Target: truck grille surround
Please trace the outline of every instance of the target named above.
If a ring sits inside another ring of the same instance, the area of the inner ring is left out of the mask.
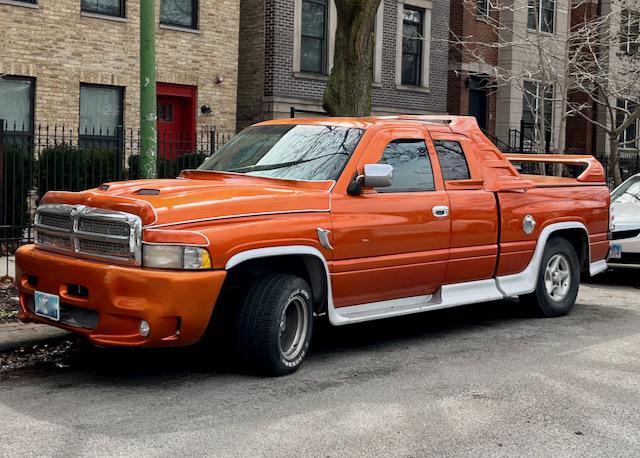
[[[138,216],[129,213],[79,205],[57,204],[44,204],[37,209],[35,219],[35,245],[42,249],[71,255],[77,257],[114,262],[119,264],[141,266],[141,244],[142,222]]]

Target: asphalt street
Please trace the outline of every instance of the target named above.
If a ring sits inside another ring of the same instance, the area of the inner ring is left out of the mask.
[[[216,357],[216,348],[184,351],[118,351],[79,346],[62,363],[38,365],[0,375],[0,456],[409,456],[640,456],[640,290],[639,271],[607,273],[598,282],[582,286],[578,303],[569,316],[555,319],[534,319],[514,299],[341,328],[317,326],[310,358],[298,373],[284,378],[259,378],[240,374]]]

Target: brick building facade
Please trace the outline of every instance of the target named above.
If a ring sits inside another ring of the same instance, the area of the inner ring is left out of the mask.
[[[238,98],[238,128],[244,127],[260,120],[289,116],[290,106],[300,110],[321,111],[322,98],[332,61],[336,18],[335,7],[331,0],[241,0],[240,47]],[[447,78],[448,50],[446,45],[449,17],[449,0],[383,0],[377,14],[375,29],[373,108],[374,114],[399,113],[445,113],[447,109]],[[403,43],[402,36],[422,37]],[[409,67],[401,62],[411,61]]]
[[[448,110],[450,114],[463,115],[474,115],[483,129],[493,135],[495,134],[496,118],[496,92],[494,86],[494,82],[489,75],[492,73],[491,68],[484,68],[479,62],[472,59],[455,44],[456,37],[472,37],[473,41],[492,43],[497,41],[496,30],[486,19],[486,15],[490,15],[493,20],[497,20],[497,12],[490,9],[488,2],[486,11],[476,11],[463,1],[455,1],[451,3],[450,20],[451,46],[449,52],[448,97]],[[498,50],[488,48],[483,50],[484,58],[489,65],[498,66]]]
[[[128,0],[0,0],[0,98],[0,118],[5,118],[9,127],[32,129],[38,124],[65,125],[73,129],[90,127],[113,131],[113,125],[135,128],[139,126],[139,2]],[[239,0],[161,0],[156,3],[156,34],[159,107],[167,126],[172,123],[178,129],[193,129],[202,125],[214,125],[227,130],[235,130],[238,48]]]

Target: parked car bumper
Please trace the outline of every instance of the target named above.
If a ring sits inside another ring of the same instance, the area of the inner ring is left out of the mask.
[[[16,281],[19,291],[21,309],[18,315],[22,321],[49,324],[85,336],[96,345],[107,346],[185,346],[197,342],[202,336],[208,325],[216,300],[227,272],[218,270],[199,272],[175,271],[120,266],[80,259],[44,251],[27,244],[16,252]],[[34,291],[58,295],[60,299],[60,322],[34,314]],[[142,319],[149,324],[150,334],[145,337],[138,331]],[[76,285],[80,285],[83,289],[78,290]]]
[[[609,267],[625,267],[640,268],[640,235],[631,238],[610,241],[611,247],[615,244],[619,245],[621,256],[619,259],[611,258],[608,259],[608,263]]]

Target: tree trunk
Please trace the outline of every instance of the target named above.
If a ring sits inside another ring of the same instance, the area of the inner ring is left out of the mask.
[[[609,146],[610,148],[608,164],[609,166],[609,170],[612,176],[614,187],[618,186],[622,183],[622,179],[619,164],[618,143],[618,139],[619,135],[609,133]]]
[[[331,116],[368,116],[371,112],[371,90],[373,78],[374,21],[380,0],[335,0],[337,15],[335,46],[333,65],[327,86],[324,94],[323,105],[324,110]]]

